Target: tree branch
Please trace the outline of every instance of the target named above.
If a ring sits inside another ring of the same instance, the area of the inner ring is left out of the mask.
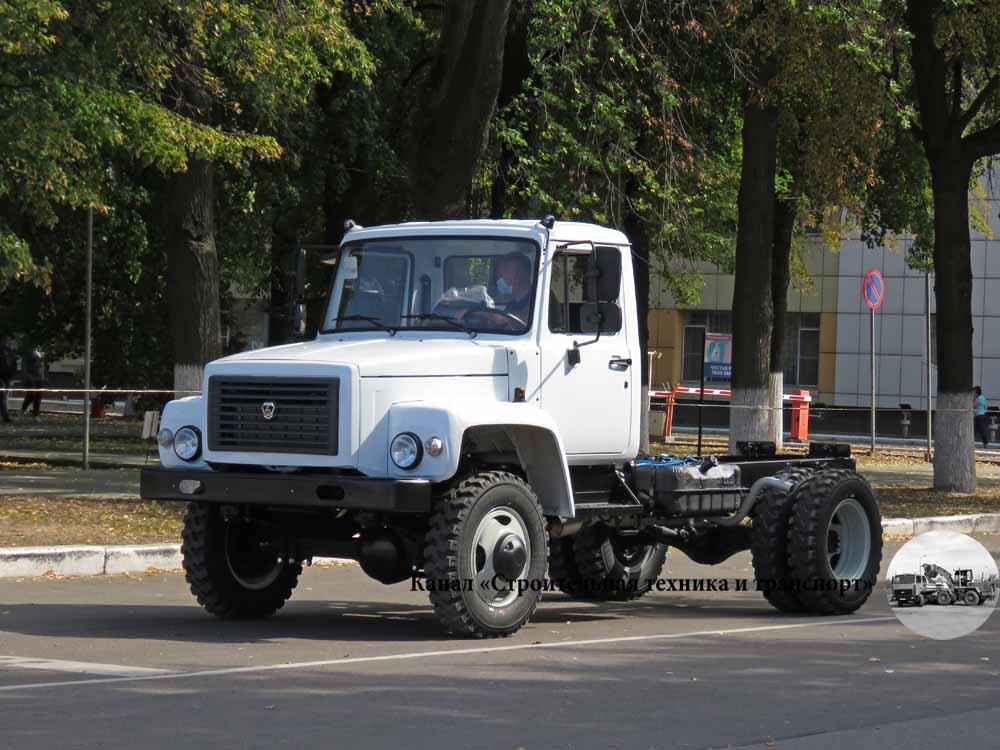
[[[972,159],[977,159],[1000,153],[1000,119],[991,126],[962,139],[963,149]]]
[[[972,121],[978,114],[987,101],[1000,89],[1000,72],[991,78],[979,93],[974,100],[967,111],[961,116],[961,125],[963,131]]]

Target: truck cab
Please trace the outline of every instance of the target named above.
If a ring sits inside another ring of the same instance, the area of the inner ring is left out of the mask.
[[[628,237],[615,229],[548,218],[533,220],[414,222],[369,228],[352,226],[330,258],[331,283],[324,317],[314,340],[236,354],[205,366],[201,395],[172,401],[164,409],[158,441],[161,466],[142,471],[142,497],[188,502],[182,554],[191,590],[206,609],[222,617],[260,617],[278,610],[291,593],[304,562],[316,556],[354,557],[369,575],[387,584],[409,579],[427,588],[438,616],[450,631],[479,637],[510,634],[526,622],[539,600],[547,571],[559,589],[604,598],[635,598],[648,591],[664,563],[668,542],[701,560],[720,560],[751,545],[745,520],[766,488],[791,488],[770,476],[800,462],[799,480],[812,470],[855,467],[848,452],[823,449],[803,460],[769,456],[742,471],[753,487],[740,485],[740,456],[720,459],[635,462],[641,441],[640,328]],[[875,517],[858,504],[851,517],[864,535]],[[871,560],[844,558],[844,566],[861,571]],[[875,536],[856,549],[871,551]]]

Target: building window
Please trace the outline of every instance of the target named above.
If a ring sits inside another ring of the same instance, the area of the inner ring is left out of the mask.
[[[796,384],[814,386],[818,385],[819,365],[819,340],[820,332],[818,327],[808,327],[800,324],[799,335],[798,370]]]
[[[707,332],[718,333],[732,333],[731,311],[710,311],[690,310],[684,312],[684,321],[682,345],[682,368],[681,377],[683,381],[701,381],[703,367],[703,355],[704,337]]]
[[[699,380],[702,376],[702,349],[705,332],[705,326],[684,326],[683,338],[682,380]]]
[[[783,353],[783,377],[785,385],[817,386],[819,370],[819,313],[788,313],[786,317]]]
[[[785,385],[818,386],[820,318],[819,313],[787,313],[786,317],[782,356],[784,380]],[[683,381],[697,381],[701,379],[703,366],[702,353],[703,339],[706,332],[721,333],[732,333],[731,313],[727,311],[685,311],[684,316],[682,348],[682,367],[681,376]]]

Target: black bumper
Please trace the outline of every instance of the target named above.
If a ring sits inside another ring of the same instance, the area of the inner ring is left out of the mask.
[[[402,480],[360,477],[347,477],[325,474],[266,474],[247,472],[224,472],[158,468],[146,468],[141,471],[140,494],[142,498],[161,501],[181,501],[299,507],[318,507],[365,510],[398,513],[429,513],[431,504],[431,484],[426,480]],[[185,492],[181,490],[183,480]]]

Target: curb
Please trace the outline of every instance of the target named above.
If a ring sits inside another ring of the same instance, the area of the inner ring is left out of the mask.
[[[71,545],[61,546],[0,548],[0,578],[30,578],[50,575],[63,576],[90,576],[146,573],[152,571],[169,571],[182,569],[182,558],[179,544],[102,546]],[[355,561],[341,558],[318,558],[313,558],[313,564],[356,564]]]
[[[59,576],[89,576],[145,573],[151,571],[179,570],[183,565],[179,543],[158,545],[97,546],[72,545],[66,546],[0,548],[0,579],[40,577],[51,574]],[[883,519],[882,527],[884,535],[895,537],[912,537],[930,531],[952,531],[960,533],[1000,533],[1000,513],[918,518],[895,518]],[[344,558],[318,558],[313,558],[313,565],[357,565],[356,561]]]

